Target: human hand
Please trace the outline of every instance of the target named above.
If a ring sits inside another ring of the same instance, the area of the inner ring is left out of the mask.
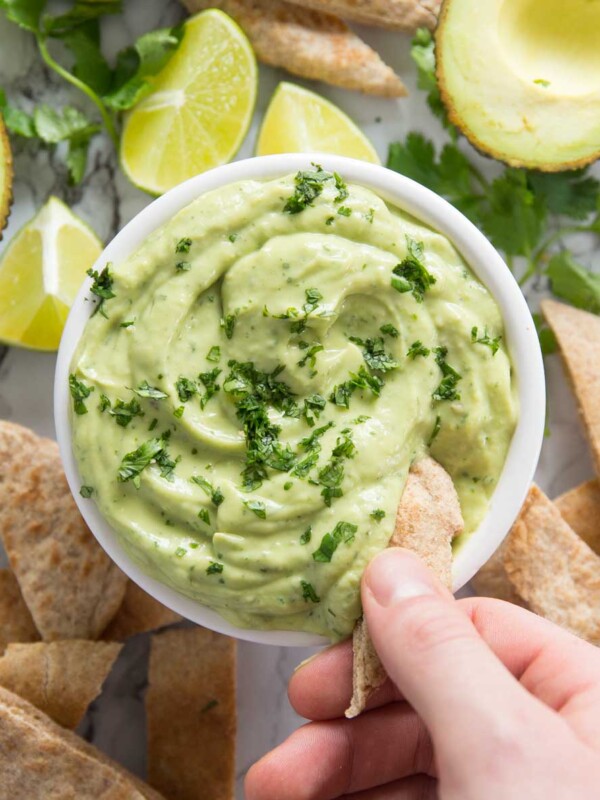
[[[352,653],[350,641],[328,649],[296,671],[289,684],[290,701],[299,714],[312,720],[251,768],[246,779],[246,800],[328,800],[341,797],[354,800],[545,800],[574,800],[600,797],[600,651],[524,609],[496,600],[475,597],[456,601],[421,561],[404,549],[391,548],[378,555],[367,568],[362,583],[363,606],[372,640],[391,679],[373,697],[366,712],[353,721],[342,718],[352,691]]]

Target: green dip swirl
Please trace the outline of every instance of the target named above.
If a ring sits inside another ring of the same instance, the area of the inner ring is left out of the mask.
[[[460,542],[478,527],[500,474],[515,425],[516,403],[500,313],[492,298],[446,239],[388,204],[371,191],[319,170],[264,182],[244,181],[204,194],[150,236],[132,256],[108,269],[95,283],[102,307],[88,321],[72,362],[73,446],[85,488],[136,563],[147,573],[217,611],[239,627],[300,630],[338,638],[349,635],[360,612],[359,581],[367,562],[388,543],[410,463],[428,452],[447,469],[458,491],[466,525]]]

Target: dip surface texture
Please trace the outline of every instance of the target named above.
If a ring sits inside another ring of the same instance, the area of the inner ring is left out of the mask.
[[[428,452],[446,468],[458,490],[468,537],[481,521],[505,460],[517,415],[500,310],[446,239],[386,203],[369,190],[312,168],[306,173],[265,182],[243,181],[203,195],[155,233],[123,263],[111,265],[94,283],[101,306],[89,320],[73,360],[71,381],[74,450],[83,481],[82,494],[95,502],[141,569],[219,612],[240,627],[304,630],[338,638],[349,635],[360,612],[359,582],[367,562],[388,544],[410,463]]]

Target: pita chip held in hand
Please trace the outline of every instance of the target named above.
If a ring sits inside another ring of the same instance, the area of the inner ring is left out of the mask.
[[[417,554],[436,574],[446,586],[451,587],[452,556],[452,539],[463,530],[464,524],[456,491],[453,482],[441,465],[431,458],[427,457],[415,463],[411,468],[397,512],[395,529],[388,546],[407,548]],[[345,713],[347,718],[353,718],[365,710],[368,701],[373,692],[385,682],[386,674],[369,637],[365,619],[361,619],[356,624],[353,636],[353,693],[350,706]]]
[[[219,8],[234,19],[246,34],[259,60],[273,67],[282,67],[293,74],[344,88],[386,97],[400,97],[407,93],[404,84],[391,68],[383,62],[379,55],[356,35],[337,17],[277,0],[181,0],[191,14],[209,8]]]
[[[36,627],[44,640],[73,639],[97,639],[122,603],[128,579],[106,555],[85,524],[72,497],[62,467],[57,444],[52,440],[40,438],[26,428],[0,420],[0,531],[11,566]]]

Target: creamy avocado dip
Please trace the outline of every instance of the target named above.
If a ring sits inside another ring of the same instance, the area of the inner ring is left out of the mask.
[[[360,612],[359,581],[367,562],[388,543],[410,463],[428,452],[450,473],[459,494],[468,537],[481,521],[505,460],[517,416],[509,360],[504,344],[502,320],[497,305],[446,239],[390,205],[369,190],[314,167],[302,173],[268,181],[244,181],[204,194],[158,230],[129,258],[94,275],[94,311],[80,340],[71,368],[73,446],[83,481],[82,494],[97,505],[140,568],[177,590],[219,611],[225,618],[242,627],[303,630],[337,638],[349,635]]]

